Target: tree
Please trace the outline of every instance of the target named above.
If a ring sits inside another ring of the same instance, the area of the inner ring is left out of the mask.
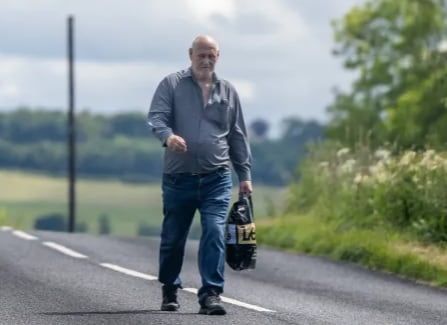
[[[446,103],[447,57],[442,45],[445,37],[447,16],[446,3],[442,0],[371,0],[360,6],[355,6],[341,19],[334,22],[336,46],[335,54],[344,58],[344,66],[348,69],[359,72],[350,92],[337,91],[335,101],[328,109],[332,117],[328,130],[329,135],[351,145],[359,141],[367,141],[375,147],[386,141],[393,142],[402,148],[413,147],[422,147],[427,144],[435,146],[447,143],[447,108]]]
[[[109,135],[125,135],[131,137],[147,137],[151,135],[150,130],[146,123],[146,117],[142,113],[134,112],[130,112],[128,113],[120,113],[115,115],[110,118],[109,127],[110,128],[108,131]]]
[[[257,118],[259,119],[256,119],[251,123],[249,128],[252,134],[255,138],[259,140],[263,140],[267,138],[268,133],[269,129],[269,123],[265,120],[261,118]]]
[[[31,110],[25,107],[21,107],[14,111],[0,114],[0,134],[3,140],[4,139],[18,143],[23,143],[36,142],[44,140],[59,142],[64,142],[66,138],[66,123],[64,113],[56,111]]]
[[[309,140],[316,140],[321,139],[322,135],[323,128],[318,122],[314,121],[304,121],[299,118],[293,117],[289,117],[282,120],[282,134],[281,136],[283,140],[295,142],[304,144]]]

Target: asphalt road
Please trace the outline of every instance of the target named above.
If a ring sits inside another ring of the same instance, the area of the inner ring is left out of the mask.
[[[197,314],[199,308],[194,290],[200,286],[200,279],[197,272],[197,242],[191,240],[187,248],[182,276],[186,290],[182,290],[179,296],[181,307],[179,313],[159,312],[161,285],[156,281],[158,250],[158,240],[146,238],[123,238],[49,232],[29,232],[34,238],[10,229],[1,228],[0,233],[0,324],[215,324],[406,324],[447,324],[447,291],[418,284],[386,274],[368,271],[356,266],[334,262],[319,258],[297,255],[265,249],[259,249],[257,270],[252,271],[236,272],[226,268],[225,305],[229,314],[225,316],[206,316]]]

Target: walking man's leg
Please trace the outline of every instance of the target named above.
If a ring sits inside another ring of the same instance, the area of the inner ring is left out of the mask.
[[[163,210],[164,216],[162,228],[159,258],[159,280],[163,285],[163,300],[161,310],[174,311],[180,307],[177,301],[177,290],[181,285],[180,272],[183,264],[184,250],[187,237],[197,205],[197,194],[194,179],[180,176],[164,174],[163,179]]]
[[[226,312],[221,303],[219,295],[223,292],[224,282],[225,250],[225,227],[228,209],[230,201],[232,184],[230,170],[226,170],[213,173],[201,179],[199,184],[200,198],[199,208],[201,216],[202,233],[199,250],[199,268],[202,280],[202,286],[198,292],[199,302],[201,306],[200,313],[209,314],[225,314]]]

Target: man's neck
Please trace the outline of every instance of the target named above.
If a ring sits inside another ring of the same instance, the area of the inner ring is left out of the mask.
[[[213,75],[211,74],[207,75],[203,75],[195,73],[192,71],[194,75],[194,77],[197,81],[198,83],[203,84],[208,84],[212,83],[213,79]]]
[[[212,79],[204,79],[202,80],[198,80],[199,85],[202,87],[211,87],[212,81]]]

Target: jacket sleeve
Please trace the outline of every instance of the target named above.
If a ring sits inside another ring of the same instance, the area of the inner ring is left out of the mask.
[[[252,159],[250,147],[248,142],[246,129],[239,98],[237,93],[234,89],[234,97],[233,101],[234,105],[234,112],[231,126],[228,138],[230,159],[237,174],[240,182],[245,181],[251,181],[251,169]]]
[[[147,121],[152,130],[154,134],[161,142],[163,146],[166,146],[166,141],[169,136],[173,134],[172,125],[173,103],[173,89],[169,82],[168,78],[166,78],[161,81],[156,90],[153,97],[150,107]]]

